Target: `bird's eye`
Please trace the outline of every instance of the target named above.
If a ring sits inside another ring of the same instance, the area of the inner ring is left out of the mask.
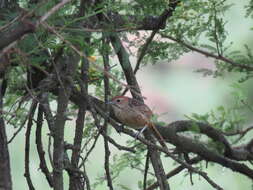
[[[115,101],[119,102],[122,100],[118,99]]]

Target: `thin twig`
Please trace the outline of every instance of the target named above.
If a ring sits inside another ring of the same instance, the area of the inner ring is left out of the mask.
[[[28,117],[31,113],[31,108],[28,113],[22,123],[21,123],[19,128],[14,132],[13,136],[9,139],[8,144],[12,142],[15,138],[21,131],[23,128],[25,124],[28,119]]]
[[[99,133],[94,137],[94,141],[91,147],[88,151],[85,157],[79,166],[79,168],[82,167],[83,164],[85,163],[93,149],[94,149],[98,139],[100,135],[100,133]]]
[[[229,136],[233,136],[238,135],[243,136],[247,134],[245,133],[247,133],[251,130],[253,129],[253,126],[251,126],[243,130],[238,130],[231,132],[223,132],[224,135]]]
[[[166,178],[168,179],[176,175],[180,172],[185,169],[185,167],[181,165],[177,167],[168,173],[166,174]],[[190,164],[195,164],[201,161],[202,160],[203,160],[202,158],[198,157],[191,159],[189,163]],[[144,190],[153,190],[157,188],[158,186],[158,182],[156,182],[154,183]]]
[[[248,65],[244,64],[237,63],[232,60],[229,59],[221,55],[216,55],[207,51],[203,50],[200,49],[188,44],[185,42],[179,39],[177,39],[171,36],[163,34],[159,34],[164,38],[166,38],[171,40],[191,50],[199,53],[204,55],[208,57],[211,57],[215,59],[220,60],[224,62],[228,63],[233,66],[248,70],[249,71],[253,71],[253,67]]]
[[[93,139],[98,138],[96,137],[100,134],[97,132],[96,133],[94,132],[95,133],[91,134],[90,138],[87,140],[86,141],[82,147],[81,150],[81,151],[83,154],[84,150],[91,141]]]
[[[136,152],[133,148],[129,147],[123,146],[117,143],[114,139],[107,135],[103,136],[113,145],[120,150],[128,151],[129,152],[136,153]]]

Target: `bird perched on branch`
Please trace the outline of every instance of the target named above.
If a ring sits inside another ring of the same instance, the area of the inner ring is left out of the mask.
[[[141,129],[140,133],[141,133],[147,128],[145,127],[149,127],[159,141],[162,146],[167,148],[166,144],[164,139],[151,121],[151,118],[153,114],[149,107],[145,104],[135,99],[124,96],[117,96],[113,98],[112,98],[109,104],[111,104],[113,109],[114,114],[118,121],[119,121],[123,124],[135,129]]]

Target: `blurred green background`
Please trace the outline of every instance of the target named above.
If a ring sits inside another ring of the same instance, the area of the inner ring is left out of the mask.
[[[167,122],[171,122],[176,120],[185,119],[185,115],[189,115],[193,113],[203,114],[210,111],[221,105],[226,106],[233,104],[234,98],[230,93],[234,91],[232,84],[238,83],[239,75],[234,73],[230,73],[221,78],[203,77],[202,74],[194,72],[197,68],[214,68],[213,60],[205,57],[196,53],[188,53],[176,61],[170,63],[164,62],[154,65],[150,65],[143,67],[139,73],[137,78],[139,82],[144,96],[147,97],[146,102],[152,109],[156,113],[160,115],[160,119]],[[233,46],[234,50],[241,50],[246,42],[251,48],[253,43],[252,36],[250,29],[253,26],[252,19],[244,18],[245,14],[243,8],[248,1],[244,0],[239,2],[230,0],[231,3],[236,3],[225,16],[228,22],[226,27],[229,35],[227,42],[234,41]],[[25,135],[23,130],[9,146],[10,150],[11,160],[12,176],[14,189],[28,189],[24,175],[24,149]],[[252,181],[238,174],[232,172],[228,169],[213,165],[209,163],[208,167],[206,170],[211,178],[225,189],[234,190],[242,189],[244,190],[251,189],[252,185]],[[97,177],[103,177],[104,173],[104,152],[103,139],[100,138],[95,150],[92,153],[86,166],[87,173],[91,176],[91,184]],[[185,176],[186,172],[182,172],[169,180],[172,189],[183,190],[203,190],[201,189],[209,190],[213,189],[207,182],[197,175],[193,175],[194,186],[191,185],[189,176]],[[31,144],[32,147],[30,159],[31,174],[36,190],[43,190],[50,189],[46,181],[39,168],[38,156],[35,150],[35,144]],[[117,182],[125,185],[133,190],[137,190],[138,181],[143,179],[141,174],[130,169],[122,172],[121,176],[117,180]],[[245,93],[252,104],[251,98],[253,93],[252,80],[249,80],[241,84],[243,93]],[[71,143],[73,136],[75,118],[67,124],[65,136],[66,140]],[[118,135],[113,129],[111,136],[121,144],[125,144],[128,137],[124,135]],[[167,159],[163,161],[167,171],[175,167],[173,161]],[[11,127],[8,127],[8,138],[12,135],[15,130]],[[102,190],[107,189],[106,184],[96,187],[96,190]],[[253,121],[250,112],[248,118],[249,126]],[[119,151],[111,146],[112,155]],[[45,137],[48,132],[45,126],[44,131]],[[246,139],[253,135],[251,134],[246,135]],[[33,138],[31,142],[35,142],[33,129]],[[65,180],[66,190],[68,186],[67,181]],[[120,187],[115,187],[116,190],[120,190]],[[136,58],[131,58],[134,63]],[[47,138],[43,140],[47,143]]]

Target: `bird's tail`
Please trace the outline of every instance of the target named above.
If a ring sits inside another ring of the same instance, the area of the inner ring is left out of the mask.
[[[164,139],[160,133],[157,129],[152,122],[149,122],[148,126],[152,131],[155,136],[158,140],[162,147],[163,146],[168,152],[168,148],[166,144],[165,145],[165,140]]]

